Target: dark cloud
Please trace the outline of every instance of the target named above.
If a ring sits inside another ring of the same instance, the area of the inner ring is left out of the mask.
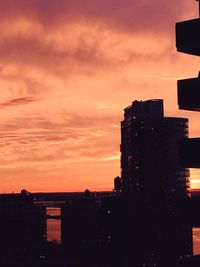
[[[75,69],[86,73],[90,72],[91,73],[101,67],[109,67],[111,63],[103,55],[99,53],[100,47],[97,43],[97,39],[90,44],[85,41],[85,36],[80,36],[78,42],[74,48],[70,44],[64,43],[62,51],[59,49],[55,43],[48,43],[44,36],[43,40],[40,35],[36,36],[29,36],[29,39],[23,35],[19,35],[17,36],[13,36],[2,38],[2,41],[0,43],[0,56],[1,60],[5,65],[11,63],[17,65],[20,71],[27,67],[30,69],[35,69],[33,68],[41,69],[45,72],[52,73],[59,75],[60,74],[66,76],[70,75]],[[2,74],[3,78],[8,78],[9,75],[6,76]],[[30,92],[30,82],[27,87]],[[16,79],[20,79],[15,75],[13,78]],[[28,75],[24,71],[23,76]],[[33,92],[33,88],[31,84],[31,89]],[[34,88],[35,91],[38,88]]]
[[[28,104],[39,100],[39,99],[32,97],[23,97],[19,98],[13,99],[7,101],[3,103],[0,103],[0,107],[4,107],[15,106]]]
[[[0,43],[0,56],[2,64],[6,65],[10,63],[16,65],[22,74],[17,77],[13,73],[9,73],[4,74],[2,66],[0,70],[0,76],[6,79],[13,76],[13,79],[19,79],[19,76],[27,76],[26,72],[22,72],[25,67],[59,75],[66,77],[73,73],[82,73],[89,76],[95,73],[99,70],[110,68],[123,66],[135,60],[142,59],[148,55],[148,59],[155,60],[160,59],[167,55],[174,43],[170,46],[166,44],[166,50],[158,51],[159,56],[155,53],[147,53],[148,49],[143,53],[136,50],[128,51],[121,57],[109,57],[108,46],[104,47],[104,39],[112,35],[112,31],[119,31],[128,33],[132,35],[137,35],[139,31],[144,36],[148,33],[154,34],[158,42],[162,35],[170,34],[170,39],[174,31],[175,22],[186,12],[189,5],[187,0],[170,2],[165,0],[113,0],[109,1],[105,0],[61,0],[57,1],[53,0],[0,0],[0,26],[2,26],[3,32],[7,32],[3,23],[6,21],[10,25],[15,24],[17,18],[21,18],[32,21],[39,22],[42,28],[41,32],[34,32],[34,28],[31,24],[25,27],[25,31],[13,27],[13,32],[2,37]],[[53,38],[52,37],[50,42],[47,38],[48,34],[58,29],[62,29],[62,34],[77,36],[74,46],[70,43],[70,39],[63,41],[63,46],[61,50],[59,46]],[[79,32],[73,30],[73,22],[84,22],[88,29],[93,28],[95,33],[91,34],[90,30],[83,30]],[[29,83],[26,91],[39,91]],[[101,34],[105,29],[109,29],[107,34]],[[118,42],[123,42],[123,40],[115,41]],[[18,26],[23,28],[23,24]]]
[[[157,0],[109,0],[111,1],[103,0],[61,0],[57,1],[53,0],[10,0],[0,0],[1,9],[0,13],[3,18],[6,16],[24,15],[39,20],[44,26],[51,26],[61,22],[76,20],[78,19],[87,21],[94,20],[98,20],[106,24],[132,31],[138,30],[145,31],[147,27],[155,31],[168,28],[170,23],[175,23],[174,19],[177,19],[182,16],[188,6],[188,1],[177,1]]]

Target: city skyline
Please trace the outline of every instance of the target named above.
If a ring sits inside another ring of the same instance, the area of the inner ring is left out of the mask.
[[[1,123],[0,162],[1,192],[18,192],[22,187],[30,191],[82,191],[87,187],[95,191],[112,190],[113,186],[113,178],[120,174],[120,122],[123,118],[123,110],[131,101],[158,98],[164,99],[166,116],[189,117],[189,127],[190,137],[199,137],[198,113],[178,110],[177,99],[177,80],[198,76],[198,57],[181,54],[176,52],[175,41],[175,22],[198,17],[198,1],[162,1],[158,0],[150,1],[131,1],[117,0],[109,2],[100,0],[93,1],[89,0],[84,4],[80,1],[59,1],[59,4],[54,1],[22,1],[0,0],[1,8],[0,24],[2,29],[0,47],[1,55],[0,79],[1,93],[0,105],[1,109],[0,117]],[[192,172],[191,187],[199,187],[198,170]]]

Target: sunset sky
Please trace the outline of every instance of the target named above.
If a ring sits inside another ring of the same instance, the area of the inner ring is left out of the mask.
[[[120,174],[120,122],[123,118],[123,109],[134,100],[144,100],[154,98],[163,98],[165,102],[165,116],[175,116],[188,117],[190,121],[190,136],[200,136],[199,113],[179,111],[177,104],[177,79],[193,77],[197,77],[199,70],[199,57],[177,53],[175,45],[175,22],[198,17],[198,1],[176,0],[172,1],[162,0],[20,0],[0,0],[0,86],[1,90],[0,105],[0,119],[1,123],[0,132],[0,175],[1,181],[0,192],[17,192],[23,188],[33,192],[38,191],[81,191],[87,188],[94,190],[111,190],[113,186],[113,178]],[[195,170],[192,174],[192,187],[200,187],[199,171]]]

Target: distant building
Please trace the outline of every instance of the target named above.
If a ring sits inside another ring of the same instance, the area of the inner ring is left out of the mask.
[[[34,202],[34,197],[25,190],[21,190],[21,194],[4,194],[0,195],[0,237],[1,247],[0,264],[7,262],[12,262],[22,261],[40,256],[39,252],[46,239],[46,215],[45,208],[36,206]]]
[[[118,175],[114,180],[114,192],[118,193],[122,191],[122,180]]]
[[[61,242],[63,251],[67,258],[76,264],[83,264],[83,266],[91,266],[92,262],[96,266],[94,262],[97,261],[98,263],[97,254],[99,253],[98,249],[99,239],[99,207],[93,194],[87,189],[82,197],[73,200],[68,202],[62,206],[61,211]]]
[[[184,118],[164,117],[163,110],[163,100],[157,100],[138,101],[134,101],[131,106],[127,107],[124,114],[124,119],[121,123],[121,158],[122,180],[122,190],[124,195],[129,196],[134,206],[133,210],[134,216],[130,214],[133,225],[142,234],[134,239],[135,233],[129,234],[129,242],[133,241],[133,245],[138,255],[143,255],[143,264],[149,265],[152,260],[158,266],[172,265],[174,261],[180,257],[186,257],[192,254],[192,233],[190,228],[182,224],[179,212],[179,207],[181,202],[190,197],[189,169],[181,167],[179,149],[180,141],[188,139],[188,120]]]

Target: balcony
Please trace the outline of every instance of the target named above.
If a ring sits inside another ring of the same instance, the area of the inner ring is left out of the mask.
[[[197,19],[189,20],[176,23],[176,43],[177,51],[189,54],[194,55],[200,56],[200,20],[199,18]]]
[[[182,167],[187,168],[200,168],[200,138],[187,138],[180,143],[180,162]]]
[[[178,82],[178,101],[179,109],[185,110],[200,111],[200,77],[196,78],[195,78],[180,80]]]

